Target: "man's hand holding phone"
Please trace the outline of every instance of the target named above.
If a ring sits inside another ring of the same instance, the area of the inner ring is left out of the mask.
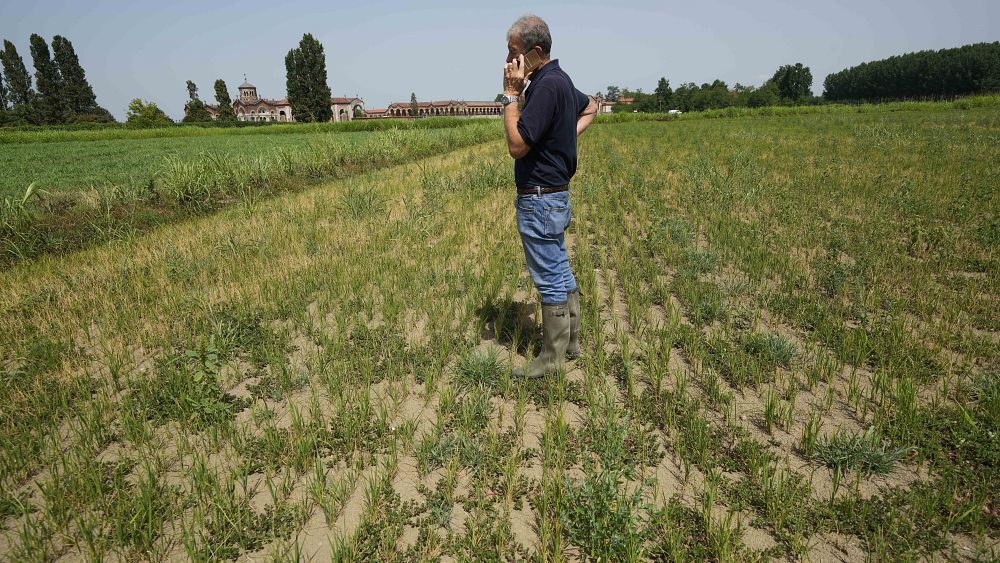
[[[504,94],[511,96],[516,96],[520,95],[524,88],[527,74],[525,66],[524,55],[520,55],[511,62],[505,64],[503,82],[504,90]]]
[[[504,79],[504,94],[511,96],[520,95],[525,86],[525,82],[531,75],[536,70],[542,65],[541,57],[536,49],[532,48],[525,53],[518,56],[509,63],[505,64]]]

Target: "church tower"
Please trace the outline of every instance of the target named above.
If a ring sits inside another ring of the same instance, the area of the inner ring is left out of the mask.
[[[252,84],[246,81],[246,76],[244,74],[245,82],[239,86],[240,99],[245,103],[253,103],[257,101],[258,97],[256,87]]]

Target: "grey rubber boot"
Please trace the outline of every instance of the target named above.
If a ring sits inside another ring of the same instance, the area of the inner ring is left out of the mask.
[[[566,351],[566,357],[571,360],[579,358],[581,352],[579,331],[580,323],[580,305],[579,288],[567,294],[567,304],[570,320],[570,333],[569,340]]]
[[[513,370],[513,376],[533,379],[538,378],[559,368],[563,362],[570,336],[570,318],[567,304],[553,305],[542,304],[543,330],[543,348],[540,354],[525,367]]]

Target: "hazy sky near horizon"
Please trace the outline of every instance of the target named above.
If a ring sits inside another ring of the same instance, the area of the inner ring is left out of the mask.
[[[581,90],[591,95],[612,84],[651,92],[662,75],[673,85],[722,79],[729,84],[761,85],[782,64],[801,62],[812,69],[814,93],[821,94],[825,75],[856,64],[907,52],[999,40],[1000,1],[850,0],[803,1],[763,0],[748,3],[707,0],[699,2],[633,0],[618,8],[608,1],[540,2],[518,5],[505,2],[473,2],[452,0],[341,2],[310,0],[286,2],[247,0],[236,3],[177,0],[172,2],[35,0],[0,4],[0,37],[13,42],[32,72],[28,37],[35,32],[49,40],[56,34],[70,38],[101,104],[122,120],[130,99],[151,99],[174,118],[182,117],[188,78],[198,84],[202,99],[214,101],[213,81],[224,78],[234,98],[245,73],[263,98],[282,98],[285,94],[284,55],[309,31],[325,46],[329,83],[335,96],[360,95],[368,108],[383,108],[392,101],[408,101],[412,91],[422,100],[443,99],[492,100],[500,90],[508,27],[520,15],[533,12],[548,21],[553,37],[553,54]]]

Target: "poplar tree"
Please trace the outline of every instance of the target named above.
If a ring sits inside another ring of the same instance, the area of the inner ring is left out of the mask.
[[[42,37],[33,33],[30,37],[30,49],[35,70],[35,77],[39,95],[37,105],[37,112],[39,120],[46,124],[57,124],[66,122],[67,112],[63,97],[63,80],[56,65],[51,58],[48,46]]]
[[[226,84],[222,78],[216,80],[214,85],[215,93],[215,98],[219,106],[219,114],[218,121],[231,122],[237,120],[233,110],[231,98]]]
[[[7,92],[4,84],[2,71],[0,71],[0,111],[5,112],[8,110]]]
[[[293,48],[287,53],[285,61],[286,69],[286,87],[290,104],[296,121],[328,121],[332,118],[331,91],[327,83],[327,73],[323,45],[310,34],[304,34],[298,48]]]
[[[86,78],[84,70],[80,64],[78,57],[70,41],[62,36],[57,35],[53,37],[52,48],[56,65],[63,81],[63,97],[65,105],[69,112],[74,115],[90,115],[104,113],[103,109],[98,106],[94,92]]]
[[[13,114],[18,118],[33,123],[37,123],[37,117],[34,112],[34,101],[36,96],[33,90],[30,76],[21,57],[18,53],[15,46],[8,40],[4,40],[4,48],[0,55],[0,64],[3,68],[3,80],[6,86],[7,96]]]
[[[415,93],[411,93],[410,101],[411,117],[418,117],[419,105]]]

